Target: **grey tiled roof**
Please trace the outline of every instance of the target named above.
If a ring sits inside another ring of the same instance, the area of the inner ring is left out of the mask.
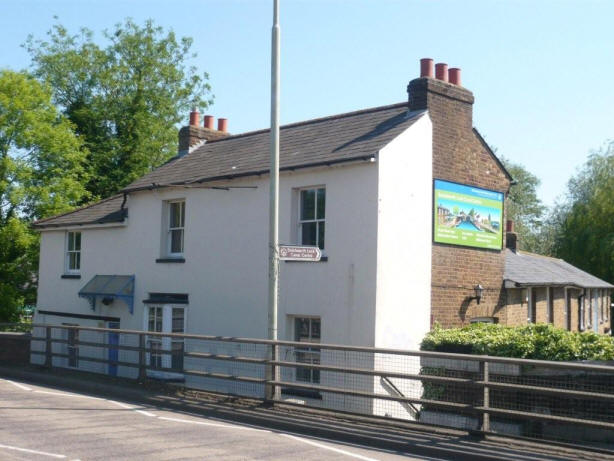
[[[62,227],[74,225],[103,224],[107,223],[122,222],[127,214],[127,209],[122,210],[121,205],[123,201],[123,194],[119,194],[93,204],[56,216],[40,220],[33,223],[33,227],[40,229],[45,228]]]
[[[588,273],[583,271],[561,259],[553,258],[520,251],[516,252],[506,249],[504,278],[506,282],[510,282],[519,286],[553,286],[576,286],[584,288],[614,288],[614,286]]]
[[[285,170],[353,160],[373,155],[416,121],[426,111],[408,112],[407,103],[401,103],[292,124],[281,127],[280,134],[280,170]],[[206,143],[188,154],[164,165],[126,187],[124,191],[167,185],[201,182],[258,174],[268,173],[270,161],[270,144],[269,129],[237,135]]]
[[[395,104],[286,125],[280,128],[280,171],[361,159],[372,156],[420,118],[426,111],[408,112],[407,103]],[[268,173],[270,158],[270,146],[269,129],[237,135],[206,143],[182,157],[177,157],[126,187],[124,192],[170,185],[176,185]],[[118,195],[70,213],[34,222],[33,226],[39,229],[79,224],[122,222],[125,210],[121,210],[122,195]]]

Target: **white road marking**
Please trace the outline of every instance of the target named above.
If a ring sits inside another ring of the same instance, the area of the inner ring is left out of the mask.
[[[112,400],[106,400],[109,402],[117,405],[123,408],[131,410],[135,410],[138,408],[136,407],[131,405],[125,404],[121,402]]]
[[[102,400],[102,401],[106,400],[106,399],[95,397],[84,395],[74,394],[70,393],[56,392],[48,391],[34,390],[35,393],[47,394],[52,395],[67,397],[81,398],[95,400]]]
[[[290,438],[294,440],[302,442],[320,448],[325,449],[348,456],[365,461],[378,461],[377,459],[364,456],[344,450],[332,447],[322,444],[306,439],[298,437],[288,434],[279,434],[282,436]]]
[[[9,380],[4,380],[7,382],[23,390],[27,391],[31,391],[32,389],[26,386],[16,382]]]
[[[46,456],[59,459],[65,459],[66,457],[65,455],[50,453],[34,450],[0,444],[0,449],[4,449],[11,450],[28,453]]]
[[[250,431],[271,432],[266,430],[240,426],[222,424],[191,420],[182,419],[159,416],[158,418],[162,420],[192,424],[209,426],[226,428],[227,429],[246,430]]]
[[[219,427],[229,429],[254,431],[265,432],[272,432],[268,430],[241,426],[198,421],[158,416],[152,413],[124,403],[112,400],[89,396],[69,393],[35,390],[33,392],[37,393],[61,396],[66,397],[72,397],[106,401],[114,404],[126,409],[132,410],[145,416],[157,418],[162,420],[183,423]],[[365,461],[378,461],[377,459],[364,456],[337,448],[332,447],[310,440],[287,434],[279,434],[279,435],[317,447],[328,450]],[[67,457],[64,455],[49,453],[4,445],[0,444],[0,448],[19,451],[62,459]],[[19,383],[5,379],[5,381],[25,391],[32,391],[33,389]],[[81,461],[78,459],[71,461]]]

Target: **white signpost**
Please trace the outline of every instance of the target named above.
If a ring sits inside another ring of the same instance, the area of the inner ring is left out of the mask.
[[[279,259],[287,261],[296,261],[315,262],[320,261],[322,255],[321,251],[318,247],[314,246],[283,245],[279,245]]]

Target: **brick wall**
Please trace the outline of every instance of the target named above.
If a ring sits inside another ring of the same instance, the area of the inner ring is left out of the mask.
[[[30,363],[30,343],[31,335],[27,333],[0,332],[0,365],[9,364],[19,364],[24,365]]]
[[[473,128],[472,117],[473,93],[461,87],[430,78],[420,78],[411,81],[408,86],[410,110],[428,109],[433,125],[433,178],[446,180],[507,193],[511,182]],[[507,320],[501,311],[505,304],[505,293],[503,289],[504,252],[466,248],[440,244],[432,244],[432,321],[440,323],[444,328],[467,324],[472,317],[499,316],[501,321]],[[474,287],[480,283],[484,288],[483,297],[480,304],[470,299],[474,294]]]
[[[527,290],[518,288],[506,289],[506,306],[499,316],[500,318],[500,323],[512,326],[524,325],[527,323],[528,313]]]

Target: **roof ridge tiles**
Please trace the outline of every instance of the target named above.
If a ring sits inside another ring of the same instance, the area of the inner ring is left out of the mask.
[[[344,118],[373,112],[377,112],[387,110],[398,107],[406,106],[408,102],[403,102],[392,104],[347,112],[321,117],[294,122],[280,126],[280,130],[331,120]],[[241,133],[210,141],[205,144],[211,144],[244,137],[265,133],[270,131],[270,128],[267,128]],[[413,112],[426,112],[423,110]]]

